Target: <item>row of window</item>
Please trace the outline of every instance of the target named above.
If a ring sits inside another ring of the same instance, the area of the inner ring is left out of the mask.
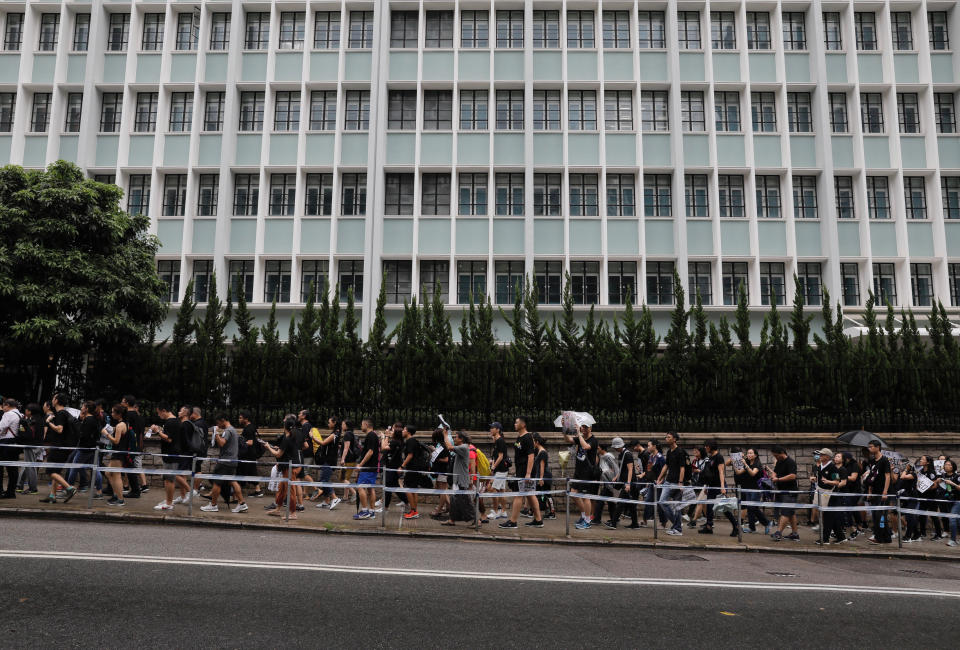
[[[485,172],[457,173],[455,187],[450,173],[422,173],[419,178],[419,215],[451,215],[453,206],[460,216],[488,216],[491,202],[495,216],[523,216],[527,214],[524,172],[498,172],[493,175],[493,199],[489,195],[490,176]],[[597,216],[600,211],[600,175],[588,173],[569,173],[566,180],[567,212],[570,216]],[[635,174],[607,173],[604,180],[606,215],[616,217],[637,217]],[[384,214],[390,216],[414,215],[417,190],[415,173],[386,173],[384,188]],[[644,217],[675,217],[672,174],[642,174]],[[270,216],[293,216],[298,211],[298,173],[273,173],[268,176],[266,213]],[[332,216],[334,200],[334,178],[332,173],[306,173],[303,182],[303,214],[310,216]],[[534,173],[532,213],[536,216],[559,216],[563,215],[563,173]],[[723,218],[746,218],[746,177],[736,174],[717,175],[718,215]],[[760,218],[778,219],[784,216],[780,175],[754,175],[756,216]],[[794,219],[820,218],[817,176],[793,175],[790,182]],[[233,216],[260,215],[260,173],[237,173],[233,175]],[[684,213],[687,218],[710,218],[710,176],[703,174],[684,174]],[[367,210],[367,181],[365,173],[342,173],[340,178],[341,216],[364,216]],[[865,176],[866,214],[871,219],[890,219],[894,215],[890,179],[885,176]],[[188,198],[188,174],[164,174],[161,212],[162,216],[185,216]],[[196,216],[217,216],[220,193],[220,175],[216,173],[196,174]],[[929,218],[925,176],[903,176],[905,215],[909,220]],[[133,214],[148,214],[151,198],[151,175],[130,174],[127,185],[127,211]],[[834,176],[835,217],[843,219],[856,218],[855,182],[853,176]],[[946,219],[960,219],[960,176],[941,176],[941,195],[943,214]],[[96,181],[115,183],[116,175],[94,175]]]
[[[558,48],[565,42],[567,48],[596,48],[598,40],[604,48],[631,48],[635,34],[637,48],[666,48],[667,25],[665,11],[638,11],[636,28],[631,28],[631,12],[624,10],[602,11],[599,27],[593,10],[567,10],[564,17],[565,38],[561,40],[561,12],[557,10],[534,10],[532,17],[532,44],[534,48]],[[524,10],[496,10],[493,39],[491,39],[489,11],[460,11],[460,48],[489,48],[492,40],[497,48],[524,48]],[[424,13],[423,46],[427,48],[452,48],[455,44],[454,12],[450,10],[429,10]],[[277,18],[277,49],[302,50],[307,42],[307,14],[303,11],[280,11]],[[420,15],[419,11],[391,11],[389,44],[393,48],[420,48]],[[768,11],[747,11],[746,16],[746,43],[749,50],[771,50],[774,46],[775,26]],[[339,49],[341,39],[341,12],[318,11],[313,14],[313,49]],[[736,11],[710,11],[708,17],[712,49],[737,49]],[[262,50],[270,48],[271,13],[251,11],[244,14],[243,49]],[[807,50],[807,11],[785,11],[781,13],[782,46],[788,50]],[[175,50],[182,51],[197,50],[200,40],[200,12],[175,13]],[[371,48],[373,41],[373,11],[349,11],[347,30],[349,48]],[[676,11],[677,40],[681,49],[702,49],[700,11]],[[856,11],[853,20],[857,50],[878,50],[878,19],[876,11]],[[141,18],[140,50],[151,51],[163,49],[166,14],[147,11]],[[915,50],[912,12],[892,11],[890,15],[891,44],[895,50]],[[130,13],[109,13],[106,50],[127,51],[130,38]],[[207,44],[210,50],[226,50],[230,45],[232,12],[212,12]],[[927,12],[927,26],[930,49],[943,51],[949,48],[948,14],[943,11]],[[37,50],[55,51],[59,37],[60,13],[41,13]],[[842,18],[840,12],[823,12],[824,45],[827,50],[843,49]],[[3,46],[8,52],[22,49],[24,13],[6,13]],[[91,13],[77,13],[73,15],[72,51],[87,51],[89,44]]]
[[[627,300],[654,305],[672,305],[675,301],[675,263],[671,261],[647,261],[644,269],[645,293],[638,294],[638,263],[634,261],[608,261],[607,265],[607,304],[625,304]],[[600,303],[602,261],[570,260],[568,272],[560,260],[535,260],[531,275],[540,304],[560,304],[567,271],[574,303],[587,305]],[[736,305],[741,291],[750,292],[749,262],[721,262],[721,296],[715,301],[713,275],[716,263],[708,261],[689,261],[687,292],[692,303],[698,295],[703,304]],[[356,301],[363,301],[363,262],[359,260],[339,260],[337,277],[331,279],[328,260],[301,260],[300,265],[300,301],[321,300],[326,287],[333,293],[339,284],[339,299],[345,302],[351,289]],[[459,260],[455,265],[456,304],[487,300],[488,264],[482,260]],[[526,282],[525,264],[520,260],[495,260],[493,267],[494,291],[488,295],[497,304],[512,304]],[[382,265],[387,303],[399,305],[411,299],[413,287],[413,263],[409,260],[384,260]],[[291,260],[266,260],[263,264],[263,302],[289,303],[291,299]],[[785,262],[758,262],[760,303],[782,305],[787,304]],[[450,302],[450,263],[446,260],[422,260],[418,262],[420,295],[433,296],[438,286],[442,302]],[[822,305],[823,274],[821,262],[797,262],[796,279],[806,306]],[[934,304],[933,272],[931,263],[910,263],[911,305],[926,308]],[[881,304],[898,305],[896,266],[892,263],[872,263],[873,293]],[[254,260],[229,260],[229,284],[232,300],[238,300],[242,289],[246,301],[254,302]],[[860,265],[855,262],[840,263],[842,301],[845,306],[861,306]],[[191,267],[196,302],[206,302],[213,272],[213,260],[194,260]],[[172,302],[179,299],[181,264],[179,260],[160,260],[157,270],[166,287],[166,298]],[[948,269],[952,306],[960,305],[960,263],[949,263]]]
[[[572,131],[595,131],[600,124],[606,131],[632,131],[634,127],[634,92],[629,90],[609,90],[602,93],[603,115],[601,124],[596,90],[535,89],[532,98],[532,127],[539,132],[562,129],[563,96],[566,100],[566,127]],[[390,130],[451,130],[454,126],[454,91],[427,89],[421,93],[416,90],[389,90],[387,123]],[[461,131],[490,129],[489,92],[484,89],[459,90],[459,117],[457,125]],[[498,130],[524,130],[525,90],[496,90],[492,126]],[[670,131],[669,90],[640,91],[640,128],[644,132]],[[337,129],[337,90],[315,90],[310,92],[307,127],[314,132]],[[299,131],[301,126],[301,91],[274,91],[273,96],[273,131]],[[742,131],[740,91],[717,91],[713,92],[714,126],[718,132],[738,132]],[[682,131],[687,132],[706,132],[709,94],[699,90],[681,90],[680,95]],[[787,125],[791,133],[814,133],[813,92],[786,92]],[[778,132],[777,92],[750,92],[750,105],[753,132]],[[266,93],[262,91],[240,91],[238,126],[239,132],[259,132],[264,129]],[[862,132],[881,135],[887,131],[883,93],[867,92],[858,94]],[[166,125],[168,132],[191,132],[194,118],[194,92],[171,92]],[[159,91],[135,92],[133,132],[146,133],[157,131],[160,95]],[[896,92],[898,132],[915,135],[921,132],[921,94],[912,92]],[[369,90],[345,90],[343,129],[362,130],[369,128]],[[226,91],[206,91],[201,122],[202,132],[218,132],[223,129],[226,100]],[[955,93],[935,92],[933,98],[936,130],[943,135],[957,133]],[[99,132],[120,131],[124,100],[123,92],[102,92],[101,96]],[[53,92],[33,92],[28,130],[37,134],[49,131],[54,97]],[[848,133],[851,129],[845,92],[829,92],[828,101],[831,130],[835,133]],[[67,92],[65,99],[64,132],[80,132],[84,96],[82,92]],[[10,132],[13,127],[17,97],[16,92],[0,92],[0,132]]]

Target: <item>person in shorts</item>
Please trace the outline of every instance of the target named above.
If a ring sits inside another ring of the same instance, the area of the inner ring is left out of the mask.
[[[341,424],[342,433],[341,438],[340,466],[345,469],[341,469],[341,481],[347,484],[353,483],[358,452],[359,446],[353,430],[352,422],[345,420]],[[348,502],[353,503],[356,499],[357,493],[355,489],[347,487],[344,491],[344,497]]]
[[[501,493],[506,490],[509,465],[507,450],[507,444],[503,435],[502,424],[497,421],[490,424],[490,434],[493,440],[492,452],[490,456],[493,476],[489,489],[495,493]],[[487,519],[505,519],[509,516],[504,510],[506,503],[506,499],[499,497],[493,497],[493,507],[487,515]]]
[[[533,434],[527,430],[527,419],[523,415],[516,418],[514,426],[517,433],[517,440],[515,444],[515,464],[517,492],[534,492],[536,483],[534,471],[536,451]],[[526,501],[533,513],[533,520],[524,525],[531,527],[543,528],[543,523],[539,503],[536,496],[532,494],[524,497],[514,496],[510,517],[508,521],[498,524],[500,528],[509,529],[518,527],[517,523],[522,505]]]
[[[576,446],[574,479],[581,479],[570,482],[570,493],[598,494],[599,484],[594,481],[599,478],[598,463],[598,439],[593,436],[591,427],[584,425],[579,427],[576,436],[565,435],[566,442]],[[580,511],[580,517],[575,525],[578,529],[589,528],[593,522],[593,506],[591,500],[574,496],[573,500]]]
[[[374,429],[372,420],[364,419],[361,424],[361,431],[364,435],[363,444],[357,480],[358,485],[367,487],[358,487],[358,496],[360,503],[360,511],[353,517],[357,519],[371,519],[376,517],[374,510],[375,494],[373,487],[376,483],[379,463],[379,453],[381,446],[381,438]]]
[[[220,451],[218,461],[213,470],[214,475],[228,476],[233,477],[237,471],[239,443],[239,436],[225,414],[218,414],[215,419],[216,424],[213,441]],[[201,510],[207,512],[219,512],[217,501],[223,489],[230,488],[237,499],[239,504],[231,511],[235,513],[247,512],[248,507],[244,500],[240,483],[236,480],[218,479],[214,482],[210,495],[210,504],[204,505]]]
[[[778,529],[771,536],[774,541],[781,541],[784,537],[783,532],[789,523],[792,532],[785,538],[795,541],[799,540],[796,510],[792,505],[797,503],[797,494],[798,486],[796,462],[788,456],[784,448],[780,445],[772,447],[771,451],[776,461],[774,469],[770,474],[770,479],[777,489],[775,496],[775,501],[778,505],[775,510],[775,516],[779,518]]]
[[[252,416],[249,411],[241,411],[238,416],[238,424],[242,427],[240,436],[238,440],[238,459],[236,475],[244,477],[258,477],[257,461],[264,452],[263,444],[260,442],[257,427],[252,420]],[[252,485],[252,492],[249,496],[259,498],[265,496],[258,482]]]
[[[416,430],[413,426],[407,424],[402,433],[403,440],[402,455],[403,459],[400,467],[404,487],[412,490],[433,488],[433,484],[428,473],[429,469],[428,452],[421,442],[415,438]],[[409,511],[403,515],[405,519],[416,519],[420,517],[418,510],[418,497],[416,492],[407,492]]]
[[[47,470],[51,480],[49,496],[39,501],[52,503],[56,502],[55,490],[58,486],[65,491],[64,503],[68,501],[76,494],[77,490],[64,479],[66,472],[61,466],[67,463],[71,452],[69,448],[74,447],[75,443],[71,429],[73,428],[73,417],[66,409],[67,399],[63,393],[57,393],[52,400],[44,403],[45,420],[46,428],[45,444],[53,448],[49,450],[47,461],[51,466]]]
[[[181,464],[179,456],[184,445],[182,437],[180,422],[168,405],[162,404],[156,407],[157,416],[163,421],[162,425],[153,424],[151,430],[160,437],[163,470],[169,472],[181,470]],[[183,503],[186,498],[189,487],[182,475],[163,474],[165,500],[153,507],[156,511],[172,510],[176,503]],[[174,494],[178,488],[181,495],[175,499]]]

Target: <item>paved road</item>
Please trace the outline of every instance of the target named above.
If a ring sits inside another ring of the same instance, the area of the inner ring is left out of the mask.
[[[696,647],[825,646],[843,643],[856,625],[859,645],[928,644],[953,641],[948,625],[960,604],[960,563],[658,551],[405,539],[320,536],[300,533],[209,530],[187,527],[10,520],[0,530],[0,624],[5,642],[12,647],[135,647],[139,646],[204,647],[346,646],[351,647],[559,647]]]

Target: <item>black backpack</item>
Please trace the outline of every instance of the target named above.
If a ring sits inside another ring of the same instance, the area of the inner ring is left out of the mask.
[[[191,421],[192,431],[186,440],[187,450],[192,454],[205,457],[209,448],[209,442],[205,431],[195,423]]]
[[[26,445],[35,444],[41,441],[37,435],[39,428],[34,426],[30,419],[23,416],[21,416],[15,438],[16,444]]]

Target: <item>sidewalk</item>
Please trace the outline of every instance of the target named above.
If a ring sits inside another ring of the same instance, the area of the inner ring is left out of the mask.
[[[137,523],[163,523],[250,528],[286,529],[321,533],[376,534],[544,543],[649,547],[711,551],[744,551],[870,557],[960,560],[960,547],[948,548],[943,540],[908,543],[900,550],[895,542],[881,547],[868,543],[869,531],[854,541],[821,547],[815,544],[819,533],[801,526],[800,540],[775,542],[761,531],[754,534],[743,534],[742,541],[730,536],[731,525],[723,518],[715,524],[715,532],[711,535],[698,534],[696,528],[685,527],[682,537],[668,536],[661,530],[656,541],[651,526],[633,530],[624,528],[629,519],[614,530],[599,526],[584,530],[576,530],[571,519],[570,536],[566,535],[565,512],[558,512],[556,520],[545,520],[543,529],[524,526],[530,519],[520,518],[518,529],[501,529],[497,525],[501,520],[492,520],[478,531],[460,521],[452,528],[428,517],[433,508],[425,504],[418,520],[404,520],[396,500],[387,513],[378,513],[376,519],[360,521],[353,520],[356,506],[344,501],[332,511],[316,508],[314,502],[306,502],[306,511],[298,513],[298,519],[287,522],[281,517],[269,515],[263,507],[272,502],[272,496],[247,499],[249,511],[233,515],[221,501],[218,513],[202,512],[199,506],[209,504],[208,500],[198,497],[191,517],[187,506],[177,505],[173,511],[156,511],[152,508],[163,499],[162,490],[155,488],[138,499],[128,499],[124,508],[107,506],[105,501],[95,500],[91,509],[87,507],[87,494],[77,494],[71,502],[54,504],[40,503],[38,496],[18,495],[16,499],[0,501],[0,516],[63,517]]]

